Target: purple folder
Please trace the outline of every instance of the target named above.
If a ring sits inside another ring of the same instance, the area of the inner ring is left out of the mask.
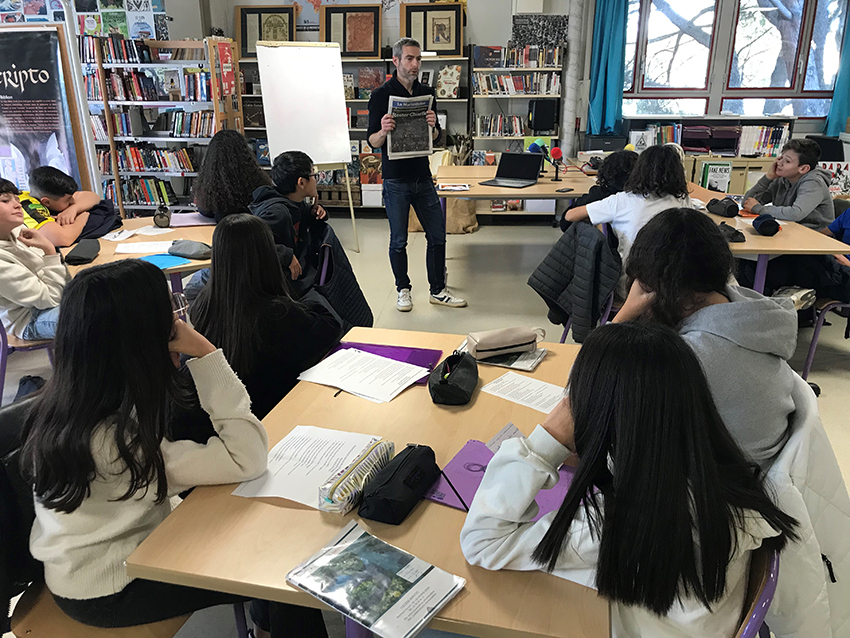
[[[385,345],[350,342],[341,342],[330,354],[340,350],[353,348],[397,361],[405,362],[432,370],[440,360],[443,354],[441,350]],[[427,384],[428,374],[416,381],[417,384]]]
[[[483,478],[486,469],[494,454],[482,441],[469,440],[466,444],[443,469],[445,476],[441,476],[431,489],[426,493],[425,498],[457,509],[465,510],[454,491],[446,479],[446,475],[468,508],[471,503]],[[535,499],[539,507],[538,515],[532,520],[538,520],[548,513],[557,510],[563,501],[573,477],[575,471],[574,467],[564,465],[559,469],[560,479],[557,485],[550,489],[540,491]]]
[[[199,213],[173,213],[170,222],[170,227],[175,228],[193,226],[198,226],[215,225],[215,220],[207,217]]]

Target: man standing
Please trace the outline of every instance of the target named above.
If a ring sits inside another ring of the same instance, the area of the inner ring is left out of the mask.
[[[430,303],[452,307],[465,307],[468,302],[451,294],[446,287],[445,249],[446,237],[445,218],[432,180],[428,157],[422,157],[394,160],[388,160],[386,143],[388,134],[395,128],[394,118],[388,114],[390,96],[411,97],[429,95],[436,97],[434,89],[419,82],[418,78],[421,62],[421,50],[418,42],[410,38],[401,38],[393,47],[393,59],[396,69],[391,79],[373,92],[369,102],[369,118],[368,139],[372,148],[381,148],[382,158],[383,194],[390,227],[389,255],[398,294],[397,309],[405,313],[412,309],[411,284],[408,276],[407,233],[409,210],[412,205],[425,232],[427,244],[426,265],[430,289]],[[426,117],[435,141],[441,133],[432,101],[432,110],[427,111]]]

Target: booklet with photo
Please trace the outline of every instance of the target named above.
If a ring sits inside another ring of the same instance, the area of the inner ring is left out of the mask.
[[[430,156],[433,151],[432,129],[428,124],[426,118],[426,112],[432,108],[432,95],[409,97],[390,96],[388,113],[395,119],[395,128],[388,133],[387,148],[387,155],[390,160]]]
[[[465,579],[448,573],[367,533],[353,520],[326,546],[287,575],[287,581],[361,624],[382,638],[413,638],[465,585]]]
[[[477,363],[502,367],[530,372],[534,371],[547,353],[547,348],[536,348],[535,350],[517,353],[504,354],[477,360]],[[460,353],[468,351],[466,338],[456,350]]]

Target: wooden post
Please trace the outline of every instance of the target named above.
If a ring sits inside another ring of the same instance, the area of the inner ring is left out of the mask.
[[[104,114],[106,121],[110,153],[112,174],[114,186],[116,202],[118,203],[119,213],[122,219],[126,218],[123,202],[121,183],[119,172],[119,165],[117,157],[117,146],[115,140],[115,131],[114,122],[109,103],[103,63],[103,56],[100,38],[98,38],[98,43],[95,49],[98,81],[104,106]]]

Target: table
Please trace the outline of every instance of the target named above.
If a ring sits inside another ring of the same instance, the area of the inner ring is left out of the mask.
[[[91,263],[75,266],[68,265],[68,269],[72,276],[83,269],[95,266],[141,256],[137,254],[114,253],[117,245],[141,242],[160,241],[183,239],[198,241],[211,245],[214,225],[175,228],[170,232],[154,236],[136,235],[122,241],[116,242],[99,239],[100,253]],[[210,267],[210,259],[205,260],[192,260],[187,264],[164,269],[163,272],[170,277],[172,292],[179,292],[183,291],[182,278],[186,274]],[[124,219],[122,229],[132,230],[154,225],[152,217]],[[60,249],[65,256],[73,247]]]
[[[555,173],[549,168],[535,185],[520,189],[488,186],[481,186],[478,182],[494,178],[496,173],[497,166],[439,166],[437,174],[438,193],[445,211],[446,198],[481,199],[571,199],[586,194],[596,184],[596,180],[577,170],[571,170],[558,181],[551,181]],[[439,184],[468,183],[471,188],[467,191],[440,191]],[[568,193],[556,193],[557,189],[567,187],[574,189]]]
[[[716,223],[725,222],[736,227],[745,235],[747,241],[739,243],[729,243],[731,251],[735,256],[757,255],[757,265],[754,286],[755,291],[763,294],[767,269],[770,256],[785,255],[819,255],[842,254],[847,251],[847,245],[835,239],[795,222],[785,222],[777,235],[770,237],[761,235],[741,217],[729,218],[707,213]],[[706,203],[715,198],[722,198],[724,194],[711,191],[691,183],[689,187],[690,195]]]
[[[197,488],[126,560],[130,576],[190,586],[196,586],[311,607],[324,607],[316,599],[285,584],[286,573],[329,541],[357,512],[341,517],[280,499],[246,499],[231,495],[234,485]],[[466,514],[426,500],[418,505],[402,526],[391,526],[364,520],[359,521],[370,533],[468,581],[463,591],[445,607],[429,626],[437,629],[491,638],[568,636],[578,638],[610,637],[609,604],[592,589],[540,572],[490,572],[467,564],[460,551],[459,534]],[[434,448],[438,464],[443,467],[470,438],[487,441],[510,420],[528,435],[544,414],[478,391],[469,406],[435,407],[425,386],[410,387],[390,403],[375,404],[346,393],[334,397],[336,389],[302,382],[263,420],[272,447],[297,425],[312,425],[386,436],[400,449],[409,442],[426,444]],[[354,328],[346,340],[441,349],[445,355],[458,346],[463,336],[390,330]],[[564,386],[579,346],[546,343],[549,353],[532,376]],[[504,368],[481,365],[479,387],[507,372]]]

